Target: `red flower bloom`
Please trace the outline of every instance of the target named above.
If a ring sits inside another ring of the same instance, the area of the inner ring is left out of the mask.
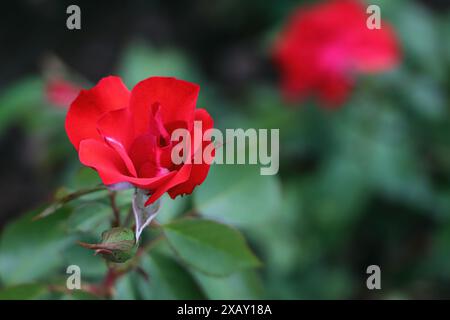
[[[145,205],[151,204],[167,191],[172,198],[182,194],[190,194],[196,186],[202,183],[207,175],[210,166],[206,163],[174,165],[171,159],[171,151],[175,143],[171,141],[171,134],[175,129],[182,128],[192,131],[194,120],[202,122],[203,131],[213,127],[213,120],[205,109],[195,109],[199,89],[198,85],[173,78],[154,77],[141,81],[130,92],[118,77],[111,76],[102,79],[96,86],[89,90],[82,90],[70,107],[66,120],[66,131],[71,142],[79,153],[80,162],[95,169],[106,186],[121,183],[127,183],[149,191],[151,196]]]
[[[291,100],[304,98],[308,93],[318,94],[321,100],[332,106],[336,106],[345,100],[353,84],[354,73],[368,73],[382,71],[392,67],[399,61],[399,50],[396,38],[390,26],[382,22],[381,29],[370,29],[365,25],[369,16],[364,5],[356,0],[335,0],[308,7],[302,8],[295,12],[287,24],[274,48],[274,59],[281,72],[282,84],[282,89],[286,97]]]

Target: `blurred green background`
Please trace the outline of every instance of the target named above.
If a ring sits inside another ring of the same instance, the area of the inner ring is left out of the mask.
[[[237,226],[263,264],[260,268],[234,273],[225,277],[213,277],[188,268],[161,248],[143,259],[142,266],[150,275],[150,283],[145,283],[135,271],[120,279],[114,299],[196,298],[249,299],[450,298],[450,14],[448,1],[378,0],[369,3],[380,5],[382,18],[393,25],[399,39],[403,54],[400,66],[388,73],[360,77],[349,101],[338,110],[326,110],[313,101],[291,105],[284,102],[279,92],[278,75],[270,59],[271,46],[284,21],[295,8],[310,1],[239,1],[235,0],[178,2],[158,1],[31,1],[4,2],[0,15],[0,64],[0,298],[84,298],[83,294],[68,295],[48,290],[48,285],[64,281],[68,264],[80,264],[84,280],[99,281],[106,270],[103,260],[74,243],[82,237],[95,240],[108,225],[109,207],[94,197],[61,210],[49,218],[31,223],[31,219],[61,187],[71,190],[98,183],[95,173],[82,167],[64,132],[65,108],[53,105],[45,95],[47,83],[57,76],[86,89],[108,74],[120,75],[129,88],[141,80],[153,75],[175,76],[201,85],[198,106],[211,112],[217,128],[280,128],[280,173],[275,176],[259,176],[259,166],[214,166],[205,182],[191,196],[170,200],[166,196],[158,220],[163,223],[192,209],[203,216]],[[82,30],[67,31],[65,10],[69,4],[79,4],[82,14]],[[373,264],[380,265],[382,289],[370,291],[366,286],[366,267]]]

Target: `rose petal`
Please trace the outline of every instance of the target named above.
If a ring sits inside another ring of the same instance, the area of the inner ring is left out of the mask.
[[[98,131],[106,143],[116,151],[122,159],[131,174],[136,177],[137,176],[136,169],[131,158],[128,155],[129,150],[134,138],[133,124],[131,120],[131,116],[128,108],[121,109],[112,111],[105,114],[98,120],[97,127]]]
[[[190,164],[186,164],[182,166],[180,170],[170,172],[172,173],[176,172],[176,175],[175,175],[169,180],[164,183],[165,184],[160,185],[150,197],[145,204],[146,206],[151,204],[153,203],[158,199],[166,192],[170,189],[177,185],[181,184],[185,182],[189,179],[191,173],[192,165]]]
[[[168,192],[173,200],[177,195],[188,194],[192,193],[192,192],[196,186],[201,184],[206,178],[210,168],[210,164],[204,162],[203,156],[201,164],[192,164],[192,167],[189,179],[185,182],[178,185],[170,189]],[[202,127],[203,133],[207,130],[213,128],[213,120],[207,111],[203,109],[196,109],[195,112],[195,121],[202,121]],[[207,146],[214,142],[203,141],[201,149],[194,151],[197,152],[203,152]]]
[[[76,99],[72,102],[67,115],[65,124],[67,135],[77,151],[81,140],[89,138],[102,140],[97,130],[97,122],[104,113],[129,106],[128,105],[130,93],[119,77],[110,76],[102,79],[96,86],[89,90],[82,90]]]
[[[120,156],[111,148],[102,142],[94,139],[89,139],[81,141],[80,145],[79,156],[81,162],[85,165],[93,168],[98,172],[100,177],[105,185],[109,185],[124,182],[128,182],[138,187],[145,189],[152,190],[169,180],[176,175],[175,171],[157,177],[147,178],[137,178],[130,175]]]
[[[152,112],[151,107],[155,104],[159,104],[163,124],[175,121],[184,121],[191,124],[194,116],[194,111],[199,91],[199,86],[195,84],[173,78],[159,77],[152,77],[138,83],[132,90],[130,104],[130,109],[135,121],[135,127],[138,133],[146,133],[149,129],[149,120]]]

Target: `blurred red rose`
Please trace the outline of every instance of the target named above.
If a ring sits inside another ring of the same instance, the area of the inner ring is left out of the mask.
[[[45,94],[49,102],[56,106],[64,108],[68,108],[72,102],[77,96],[80,91],[79,87],[67,81],[60,79],[52,79],[47,82],[45,88]]]
[[[280,69],[283,92],[288,100],[299,100],[310,94],[318,95],[321,101],[328,106],[337,106],[345,101],[353,85],[355,73],[373,73],[389,69],[397,64],[400,56],[398,43],[391,27],[385,23],[381,22],[381,29],[370,29],[365,25],[369,16],[366,12],[366,5],[356,0],[335,0],[301,8],[293,14],[281,34],[274,48],[274,59],[276,64]]]
[[[175,143],[171,142],[171,134],[175,129],[182,128],[192,131],[194,121],[202,121],[203,131],[213,127],[213,120],[205,109],[195,109],[199,89],[198,85],[173,78],[153,77],[139,82],[130,92],[118,77],[111,76],[102,79],[96,86],[89,90],[82,90],[71,105],[66,118],[66,131],[71,142],[79,153],[80,162],[96,170],[105,185],[130,184],[149,191],[150,197],[146,204],[151,204],[167,191],[173,199],[178,195],[191,193],[195,187],[203,182],[209,171],[208,163],[174,165],[171,159],[171,151]]]

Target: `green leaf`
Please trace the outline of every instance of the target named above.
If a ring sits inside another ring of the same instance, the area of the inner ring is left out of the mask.
[[[114,297],[112,297],[116,300],[134,300],[138,299],[138,297],[136,289],[136,284],[140,279],[136,278],[139,276],[134,272],[129,272],[118,280],[116,284]]]
[[[237,230],[226,225],[208,220],[198,219],[184,219],[164,225],[163,227],[168,240],[172,247],[187,264],[196,268],[208,274],[222,276],[227,275],[239,270],[259,266],[260,262],[248,247],[244,238]]]
[[[97,202],[87,202],[81,204],[74,209],[68,220],[68,227],[70,231],[75,232],[101,232],[109,228],[110,224],[110,220],[112,217],[112,211],[111,207],[105,204]]]
[[[152,252],[150,255],[142,257],[142,267],[150,276],[150,281],[138,281],[138,287],[143,299],[203,299],[205,298],[203,293],[197,282],[189,272],[173,258],[167,255],[156,252]]]
[[[28,284],[22,284],[8,287],[0,289],[0,300],[26,300],[37,299],[41,296],[47,291],[44,285],[35,283],[30,283]]]
[[[107,271],[107,267],[104,260],[94,255],[92,251],[82,247],[78,245],[74,245],[66,249],[63,254],[64,262],[64,266],[76,265],[80,267],[82,280],[85,281],[100,282]],[[65,274],[65,278],[69,275]]]
[[[168,195],[169,194],[164,194],[161,198],[161,204],[158,215],[156,219],[159,223],[167,223],[183,213],[186,209],[188,205],[188,197],[183,197],[179,196],[172,200]]]
[[[218,299],[222,300],[233,299],[257,299],[261,298],[263,291],[262,285],[260,279],[254,271],[246,271],[242,272],[236,273],[226,277],[213,277],[197,272],[194,273],[195,277],[200,284],[200,285],[207,295],[209,299]]]
[[[281,204],[281,194],[279,182],[276,176],[261,176],[257,166],[237,165],[213,165],[205,182],[198,188],[194,194],[194,203],[195,207],[201,214],[213,219],[240,226],[249,226],[266,222],[278,214]]]
[[[28,282],[54,275],[56,270],[62,266],[62,252],[72,243],[73,239],[64,232],[65,222],[69,213],[68,209],[62,209],[59,213],[38,221],[32,221],[32,218],[35,213],[28,214],[5,228],[0,239],[0,279],[4,284],[11,285]]]

